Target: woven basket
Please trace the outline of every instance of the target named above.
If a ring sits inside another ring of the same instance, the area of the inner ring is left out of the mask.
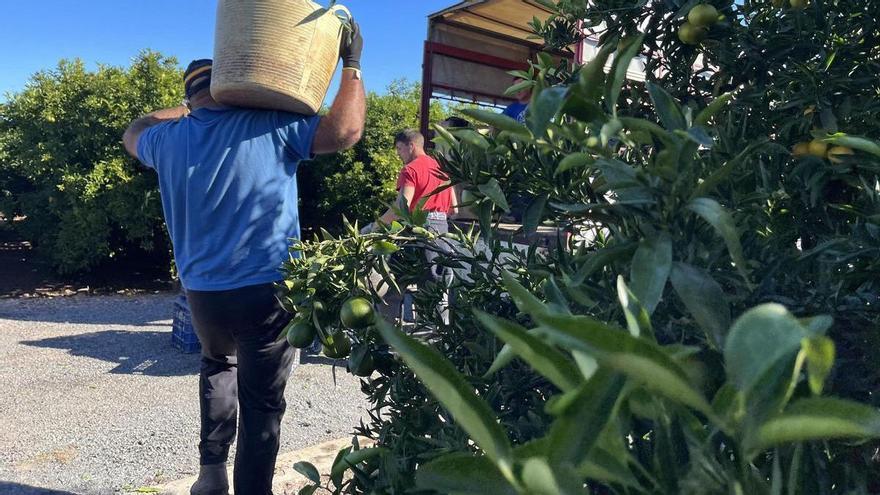
[[[211,91],[214,99],[225,105],[280,110],[309,115],[315,115],[322,106],[338,63],[343,24],[336,13],[349,11],[339,5],[328,10],[309,0],[219,0]]]

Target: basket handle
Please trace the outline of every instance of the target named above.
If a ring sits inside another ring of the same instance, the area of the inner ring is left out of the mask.
[[[348,22],[354,18],[348,8],[342,5],[335,3],[329,7],[328,11],[333,13],[346,26]]]
[[[353,17],[348,9],[342,5],[336,4],[334,0],[329,7],[321,7],[300,21],[297,26],[303,25],[318,20],[328,13],[332,13],[342,22],[343,26],[348,26],[349,21],[354,18]]]

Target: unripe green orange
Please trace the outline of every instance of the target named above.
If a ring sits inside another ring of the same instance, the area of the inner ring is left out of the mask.
[[[707,4],[700,4],[691,9],[688,15],[688,22],[692,25],[698,27],[708,27],[718,22],[719,14],[717,10],[714,6]]]
[[[342,359],[348,357],[351,351],[351,340],[344,334],[340,332],[332,336],[332,343],[325,343],[323,347],[323,352],[326,357],[333,359]]]
[[[340,311],[340,321],[346,327],[352,329],[360,329],[365,328],[373,323],[375,317],[374,310],[370,301],[362,297],[351,298],[344,302]]]
[[[685,22],[678,31],[678,38],[684,43],[690,45],[699,45],[708,35],[707,30],[704,28],[696,26],[688,22]]]
[[[316,334],[316,330],[313,325],[306,321],[302,320],[294,320],[288,324],[287,331],[287,341],[292,347],[300,349],[310,346],[314,341]]]

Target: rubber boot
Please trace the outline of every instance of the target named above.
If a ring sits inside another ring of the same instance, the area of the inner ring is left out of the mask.
[[[199,475],[197,480],[191,488],[190,495],[228,495],[229,491],[229,484],[227,474],[227,467],[225,463],[220,464],[204,465],[200,467]]]

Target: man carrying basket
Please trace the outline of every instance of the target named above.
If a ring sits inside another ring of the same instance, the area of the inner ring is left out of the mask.
[[[228,494],[226,465],[229,449],[237,433],[237,450],[234,469],[235,494],[271,494],[282,417],[285,410],[284,390],[290,374],[295,350],[277,337],[291,318],[275,299],[275,283],[283,279],[279,267],[288,257],[289,238],[300,238],[296,174],[301,162],[317,154],[327,154],[350,148],[361,139],[365,122],[365,96],[360,74],[360,60],[363,43],[358,26],[352,20],[352,35],[343,37],[341,53],[343,72],[340,90],[326,116],[307,116],[285,112],[226,107],[217,103],[210,94],[212,60],[195,60],[185,72],[186,105],[158,111],[132,122],[123,139],[127,152],[158,173],[165,218],[173,245],[177,267],[191,307],[194,326],[202,344],[200,380],[201,431],[199,448],[201,469],[191,494]]]

